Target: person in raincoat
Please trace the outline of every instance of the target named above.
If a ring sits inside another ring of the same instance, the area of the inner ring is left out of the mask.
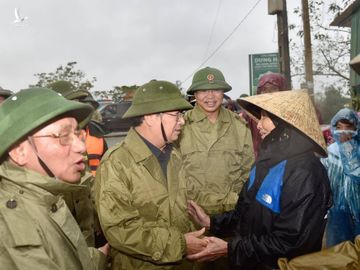
[[[258,128],[263,139],[260,149],[259,157],[252,168],[249,178],[239,197],[236,208],[223,214],[210,217],[193,201],[189,201],[188,212],[199,224],[208,228],[210,233],[219,237],[232,236],[228,242],[216,237],[206,238],[209,242],[206,248],[200,253],[188,256],[189,259],[200,261],[215,260],[220,257],[227,256],[230,269],[252,270],[269,269],[277,268],[277,259],[281,257],[290,258],[321,250],[322,238],[326,223],[326,214],[331,204],[331,196],[329,180],[325,169],[322,165],[318,156],[326,156],[326,147],[311,99],[306,91],[294,90],[258,95],[240,100],[240,106],[249,114],[258,119]]]
[[[62,197],[65,193],[79,191],[86,191],[86,186],[79,184],[82,172],[85,168],[84,159],[85,146],[80,126],[86,124],[93,110],[90,106],[67,100],[48,88],[30,88],[14,94],[7,99],[0,107],[0,240],[0,264],[2,269],[80,269],[105,269],[105,257],[103,253],[96,249],[88,247],[79,227]],[[108,250],[106,246],[100,249],[106,254]]]
[[[337,112],[331,121],[330,126],[331,133],[335,143],[329,145],[328,150],[328,158],[321,160],[327,170],[334,199],[334,203],[328,214],[328,223],[326,231],[326,246],[330,247],[347,240],[353,240],[360,232],[360,132],[360,127],[359,118],[356,112],[347,108],[343,108]]]
[[[129,131],[125,139],[120,143],[109,149],[102,159],[97,172],[95,184],[95,199],[101,226],[106,237],[111,247],[112,269],[124,269],[128,270],[137,269],[192,269],[192,264],[185,259],[185,255],[197,252],[205,247],[208,242],[199,238],[205,230],[201,230],[191,233],[192,225],[186,212],[186,187],[181,168],[181,154],[171,145],[179,136],[184,122],[182,111],[193,107],[181,96],[180,91],[172,82],[153,80],[137,88],[130,108],[124,113],[124,118],[134,117],[134,126]]]
[[[222,105],[224,94],[233,88],[226,82],[222,72],[216,68],[206,67],[196,72],[193,77],[192,84],[186,93],[196,97],[196,106],[185,113],[185,125],[178,141],[178,146],[183,158],[183,167],[187,182],[188,195],[205,209],[209,214],[220,213],[232,209],[236,203],[240,191],[248,176],[254,158],[250,131],[245,122],[239,115],[226,109]]]

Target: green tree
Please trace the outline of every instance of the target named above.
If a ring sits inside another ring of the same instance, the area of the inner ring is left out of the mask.
[[[350,95],[349,86],[349,73],[350,51],[350,28],[345,28],[333,27],[329,25],[337,15],[340,12],[354,0],[333,0],[329,1],[321,0],[309,0],[309,9],[311,29],[313,60],[313,69],[315,81],[320,82],[320,87],[325,88],[326,86],[333,85],[340,88],[343,93]],[[304,49],[302,40],[303,36],[303,28],[302,23],[297,24],[290,24],[289,27],[292,32],[290,41],[291,61],[292,76],[303,78],[305,73],[304,68],[304,60],[303,53]],[[302,11],[300,7],[296,7],[294,11],[301,18]]]
[[[38,83],[29,86],[45,87],[54,82],[59,80],[63,80],[71,82],[75,87],[76,89],[81,90],[89,91],[94,85],[96,81],[96,77],[92,77],[91,79],[87,79],[85,73],[75,67],[78,62],[72,61],[74,62],[69,62],[64,66],[60,66],[53,72],[46,72],[38,73],[34,75],[38,78]]]
[[[137,85],[133,85],[131,86],[114,86],[112,90],[106,91],[96,91],[94,92],[96,96],[98,96],[103,99],[110,99],[114,101],[115,102],[120,102],[124,100],[132,100],[133,95],[135,91],[138,87]]]
[[[324,94],[317,94],[316,97],[316,103],[321,113],[323,120],[324,123],[329,123],[332,118],[336,113],[338,111],[342,108],[347,107],[349,107],[351,103],[351,98],[347,97],[343,95],[341,89],[337,88],[334,86],[329,86],[325,88]]]

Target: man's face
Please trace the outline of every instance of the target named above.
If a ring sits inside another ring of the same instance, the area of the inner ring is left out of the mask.
[[[336,124],[336,130],[347,131],[345,130],[354,131],[356,130],[355,126],[351,123],[344,122],[340,120]],[[344,142],[348,141],[352,139],[352,134],[350,133],[342,133],[340,137],[340,142]]]
[[[178,111],[168,111],[170,112],[165,112],[160,114],[160,121],[163,121],[162,122],[166,136],[167,136],[168,142],[173,142],[177,140],[181,132],[182,127],[185,123],[182,112]],[[159,130],[161,133],[161,130],[159,126]]]
[[[199,90],[195,92],[195,94],[196,102],[201,109],[207,113],[211,113],[219,111],[222,104],[224,94],[222,90]]]
[[[32,149],[32,153],[30,153],[29,163],[25,167],[36,171],[47,176],[46,172],[40,164],[37,155],[38,155],[56,177],[64,182],[75,183],[79,181],[81,176],[81,172],[85,169],[84,158],[84,154],[86,150],[85,144],[77,128],[78,124],[75,118],[65,117],[46,126],[29,137],[28,141],[29,145]]]

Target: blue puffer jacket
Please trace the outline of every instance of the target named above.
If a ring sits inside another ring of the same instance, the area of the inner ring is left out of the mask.
[[[246,187],[241,192],[235,210],[211,218],[210,232],[218,236],[236,235],[229,241],[228,250],[228,257],[230,269],[266,269],[277,268],[277,259],[281,257],[291,258],[320,250],[326,221],[325,216],[331,204],[331,195],[329,182],[326,171],[317,157],[313,154],[314,144],[298,131],[290,127],[278,127],[262,141],[259,157],[252,170]]]

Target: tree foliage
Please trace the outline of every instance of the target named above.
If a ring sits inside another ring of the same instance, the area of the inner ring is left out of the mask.
[[[115,102],[120,102],[124,100],[131,100],[135,91],[138,87],[137,85],[134,85],[130,86],[114,86],[113,89],[112,89],[108,91],[95,91],[95,95],[100,97],[102,99],[109,99],[114,101]]]
[[[330,26],[330,24],[336,16],[348,6],[354,0],[309,0],[309,10],[311,30],[313,61],[313,66],[314,80],[323,88],[330,85],[334,85],[340,89],[343,94],[349,94],[349,72],[350,52],[350,28],[342,28]],[[303,26],[301,22],[297,25],[291,23],[289,27],[292,33],[290,41],[291,61],[292,76],[303,78],[305,73],[304,66]],[[301,7],[297,7],[294,11],[301,19],[302,12]]]
[[[75,67],[78,62],[72,61],[74,62],[69,62],[64,66],[60,65],[54,72],[45,72],[34,74],[38,78],[38,82],[34,85],[29,86],[45,87],[54,82],[59,80],[63,80],[71,82],[75,87],[76,89],[89,91],[94,85],[96,81],[96,77],[92,77],[91,79],[87,79],[85,73]]]
[[[345,107],[349,107],[351,103],[351,98],[344,97],[341,92],[341,89],[338,88],[332,85],[325,88],[325,90],[323,94],[318,93],[316,96],[316,103],[321,113],[322,117],[324,123],[329,123],[332,118],[340,109]]]

